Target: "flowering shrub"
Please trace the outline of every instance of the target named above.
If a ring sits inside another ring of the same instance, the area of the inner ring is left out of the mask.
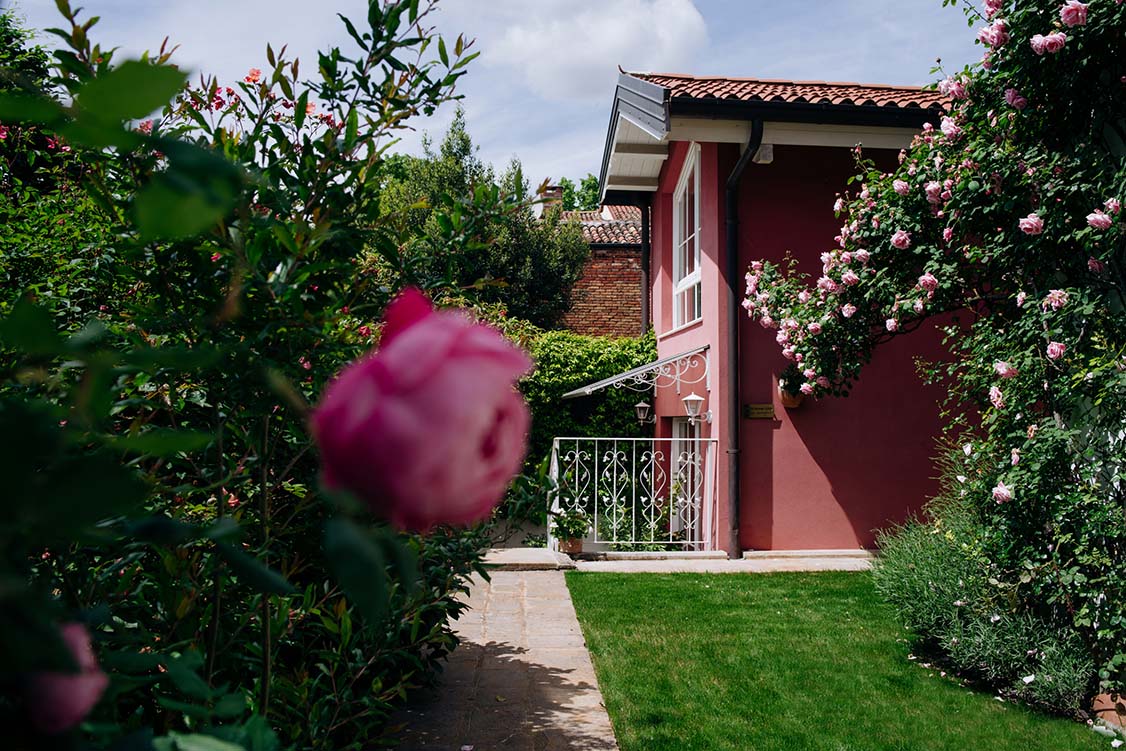
[[[974,525],[973,543],[989,566],[988,586],[956,610],[960,622],[991,612],[1012,618],[1030,617],[1082,644],[1092,666],[1085,691],[1126,689],[1126,492],[1121,475],[1126,459],[1126,297],[1126,225],[1120,203],[1126,199],[1126,65],[1119,51],[1126,28],[1126,5],[1116,2],[988,1],[982,11],[969,9],[985,48],[983,61],[938,83],[951,102],[938,127],[926,126],[891,173],[879,172],[857,147],[858,188],[839,199],[835,208],[843,220],[837,247],[823,253],[821,275],[813,281],[789,267],[756,261],[747,275],[746,312],[765,327],[775,329],[783,353],[803,375],[801,391],[814,396],[847,395],[874,347],[939,315],[947,328],[950,363],[926,367],[925,374],[949,385],[948,427],[956,441],[941,496],[970,503]],[[947,504],[931,506],[938,534]],[[910,535],[885,541],[890,548],[905,543]]]
[[[363,490],[340,476],[338,452],[322,439],[331,488],[320,486],[317,454],[307,426],[313,402],[320,439],[346,430],[330,406],[347,375],[329,386],[342,367],[368,353],[386,331],[387,348],[355,367],[393,360],[420,320],[382,320],[391,291],[413,284],[438,300],[461,294],[450,278],[400,251],[415,237],[403,216],[384,212],[379,200],[385,145],[408,118],[456,98],[455,85],[473,56],[461,38],[448,46],[425,25],[434,4],[409,0],[369,3],[366,24],[344,22],[350,46],[323,51],[306,81],[297,62],[268,47],[264,64],[227,86],[210,78],[189,86],[165,49],[136,61],[120,61],[90,39],[93,25],[60,0],[62,40],[52,75],[20,77],[0,91],[0,277],[0,464],[6,499],[0,513],[0,716],[13,747],[246,748],[360,748],[378,744],[393,704],[429,678],[456,643],[447,621],[466,607],[457,599],[480,564],[488,530],[444,525],[467,520],[445,494],[426,513],[427,535],[404,534],[382,520],[414,521],[345,491]],[[519,413],[511,383],[525,360],[489,328],[458,318],[459,336],[507,352],[508,371],[462,382],[460,411],[426,413],[432,431],[457,416],[476,419],[475,450],[489,452],[488,403]],[[441,203],[434,252],[478,247],[490,240],[486,228],[516,204],[494,187]],[[474,514],[498,498],[523,449],[509,429],[488,485],[490,498],[474,497]],[[410,401],[399,359],[395,399]],[[0,61],[41,58],[0,50]],[[385,411],[374,426],[395,434]],[[402,456],[404,473],[421,458]],[[436,444],[432,460],[451,460]]]

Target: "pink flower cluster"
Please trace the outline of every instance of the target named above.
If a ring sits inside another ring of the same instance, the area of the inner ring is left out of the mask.
[[[978,33],[977,37],[979,41],[988,46],[995,49],[1001,47],[1009,41],[1010,37],[1006,23],[1003,19],[995,19],[991,25],[981,28]]]
[[[1038,235],[1042,233],[1044,229],[1044,224],[1042,219],[1037,213],[1031,213],[1026,217],[1019,220],[1018,223],[1021,230],[1028,235]]]
[[[1054,289],[1049,291],[1042,303],[1042,307],[1045,311],[1049,309],[1056,311],[1061,309],[1067,304],[1069,296],[1066,290],[1058,289]]]
[[[1023,96],[1014,88],[1008,88],[1005,92],[1005,99],[1006,103],[1018,110],[1022,110],[1026,108],[1028,104],[1028,100]]]
[[[1112,218],[1102,210],[1097,209],[1090,214],[1086,218],[1088,225],[1096,229],[1103,230],[1109,229],[1113,224]]]
[[[1052,54],[1056,53],[1063,49],[1067,40],[1067,36],[1062,32],[1057,31],[1046,35],[1036,34],[1030,40],[1030,44],[1033,50],[1037,55]]]

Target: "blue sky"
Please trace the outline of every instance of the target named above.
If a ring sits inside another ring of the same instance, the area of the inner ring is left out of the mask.
[[[618,66],[625,69],[807,80],[829,80],[900,84],[928,84],[936,57],[951,71],[981,57],[961,11],[934,0],[637,0],[441,0],[434,21],[440,32],[453,38],[460,31],[473,38],[482,53],[461,85],[470,132],[480,147],[481,157],[499,166],[518,155],[531,182],[598,171]],[[120,46],[125,54],[158,47],[165,34],[182,47],[176,57],[182,66],[237,80],[251,67],[264,67],[265,43],[284,44],[310,62],[317,48],[347,42],[336,12],[363,19],[367,3],[357,0],[71,0],[102,20],[92,34],[105,44]],[[56,24],[58,17],[53,0],[0,0],[0,6],[14,7],[34,29]],[[452,115],[452,109],[415,123],[419,132],[407,134],[398,148],[416,152],[421,130],[440,136]]]

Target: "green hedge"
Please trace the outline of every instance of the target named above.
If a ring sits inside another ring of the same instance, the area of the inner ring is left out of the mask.
[[[528,458],[529,465],[539,464],[550,452],[553,438],[559,436],[603,436],[638,437],[643,434],[635,416],[634,405],[638,400],[652,398],[629,389],[610,388],[588,396],[566,400],[560,399],[564,393],[652,361],[656,358],[656,343],[652,334],[639,338],[615,338],[586,336],[564,331],[547,331],[535,338],[528,346],[536,363],[535,371],[522,382],[521,388],[531,408],[533,419]]]

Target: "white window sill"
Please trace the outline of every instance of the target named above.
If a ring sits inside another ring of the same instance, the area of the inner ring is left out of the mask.
[[[690,322],[681,325],[657,335],[656,340],[660,341],[696,327],[702,326],[703,322],[703,316]]]

